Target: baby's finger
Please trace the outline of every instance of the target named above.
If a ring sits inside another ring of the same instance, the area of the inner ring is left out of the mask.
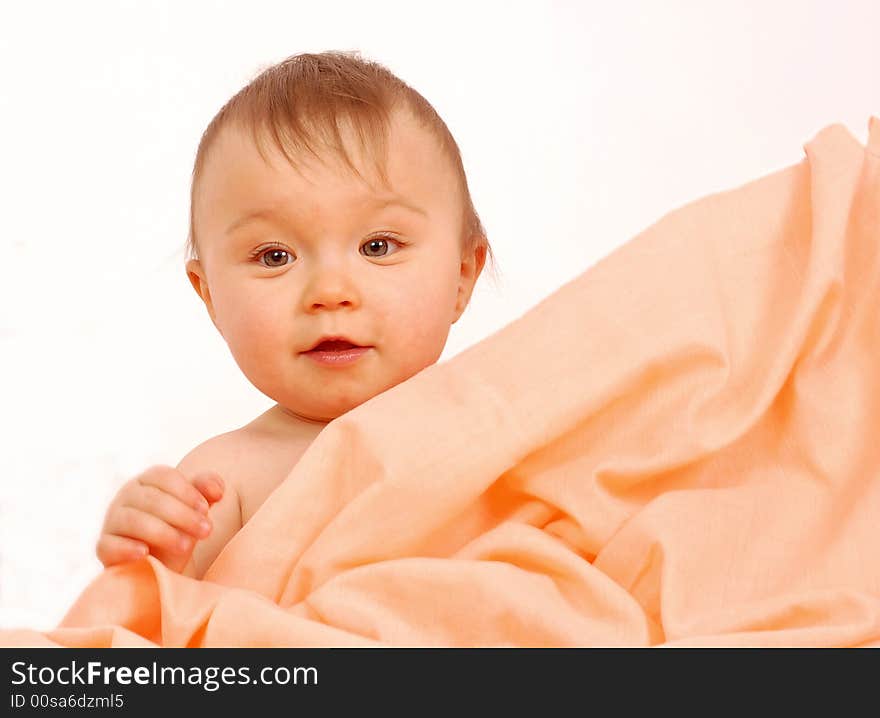
[[[194,538],[175,528],[156,516],[129,506],[120,506],[114,513],[105,530],[109,534],[140,540],[150,546],[151,550],[158,548],[174,554],[184,554],[190,552],[194,546]]]
[[[193,485],[209,503],[213,504],[220,500],[224,493],[225,487],[222,477],[215,471],[206,470],[195,475],[190,479]]]
[[[126,537],[109,534],[102,534],[98,541],[96,549],[97,557],[105,567],[137,560],[147,555],[149,548],[142,542]]]
[[[176,497],[152,485],[142,485],[137,493],[131,493],[121,502],[120,506],[136,509],[159,519],[163,522],[198,539],[208,536],[211,530],[211,523],[207,516],[183,502]]]
[[[209,507],[207,501],[202,495],[181,472],[171,467],[155,465],[136,478],[136,482],[143,486],[153,486],[176,497],[181,501],[203,513],[207,513]]]

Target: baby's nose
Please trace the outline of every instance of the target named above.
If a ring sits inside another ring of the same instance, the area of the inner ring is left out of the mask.
[[[307,307],[311,312],[320,309],[353,308],[359,304],[359,294],[355,283],[348,272],[342,271],[338,267],[328,268],[319,272],[315,272],[305,292],[305,299]]]
[[[322,302],[313,302],[312,307],[314,309],[324,308],[349,307],[354,305],[350,300],[325,300]]]

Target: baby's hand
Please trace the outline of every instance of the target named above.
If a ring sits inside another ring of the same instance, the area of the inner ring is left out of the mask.
[[[210,505],[220,500],[224,491],[223,481],[215,471],[203,471],[189,479],[174,467],[159,465],[150,468],[124,485],[109,506],[96,548],[98,558],[106,567],[138,559],[150,553],[170,569],[179,572],[183,571],[191,556],[197,540],[207,537],[212,528],[208,513]]]

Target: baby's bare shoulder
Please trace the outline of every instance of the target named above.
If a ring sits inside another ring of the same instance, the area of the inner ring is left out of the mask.
[[[269,495],[288,475],[310,443],[310,436],[295,432],[278,431],[276,426],[268,424],[259,417],[251,423],[238,429],[215,436],[196,446],[181,462],[179,469],[184,472],[212,469],[218,472],[227,484],[232,487],[239,500],[242,525],[248,520]]]
[[[200,579],[222,549],[240,529],[244,525],[241,492],[235,469],[229,457],[235,455],[235,446],[239,441],[224,433],[204,441],[185,455],[177,465],[177,470],[190,479],[200,472],[211,470],[217,472],[223,480],[224,490],[222,498],[212,505],[209,513],[212,529],[210,535],[196,544],[190,562],[185,571],[186,574]]]
[[[242,441],[240,434],[241,429],[214,436],[203,441],[188,452],[181,461],[189,463],[196,459],[200,461],[212,461],[221,460],[231,454],[235,454],[236,448]]]
[[[202,442],[189,451],[180,463],[199,463],[201,468],[215,468],[219,471],[223,468],[227,468],[232,464],[242,461],[247,454],[251,438],[246,430],[247,426],[214,436]],[[208,466],[204,464],[217,464],[217,466]]]

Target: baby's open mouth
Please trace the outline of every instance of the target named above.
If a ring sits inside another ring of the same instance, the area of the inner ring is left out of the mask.
[[[311,349],[303,352],[309,359],[326,368],[342,368],[355,364],[371,350],[371,346],[360,345],[342,337],[325,338],[314,345]]]
[[[314,347],[311,351],[340,351],[355,348],[359,345],[356,345],[351,342],[343,340],[333,340],[331,341],[324,341]]]
[[[370,348],[365,345],[360,345],[342,336],[324,338],[305,352],[336,352],[349,351],[353,349]]]

